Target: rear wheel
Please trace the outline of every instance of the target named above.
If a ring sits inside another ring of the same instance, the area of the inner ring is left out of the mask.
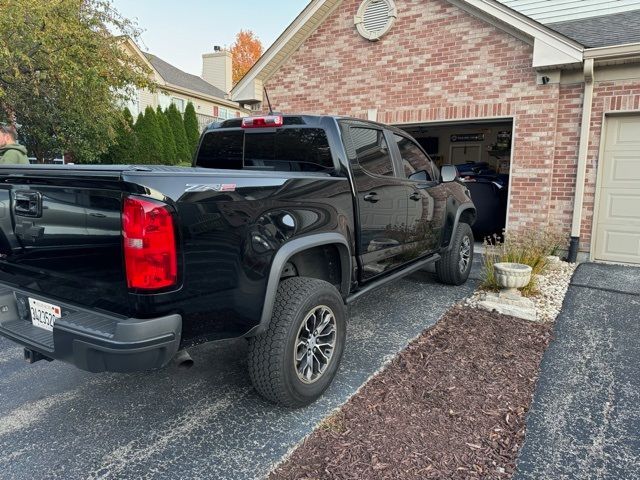
[[[251,380],[257,391],[268,400],[289,407],[300,407],[313,402],[325,391],[335,376],[342,356],[346,334],[346,316],[342,298],[334,286],[325,281],[302,277],[295,277],[284,280],[280,283],[276,297],[272,319],[267,330],[258,336],[250,338],[248,363]]]
[[[442,283],[453,285],[460,285],[466,282],[469,276],[472,267],[474,250],[473,234],[470,226],[465,223],[459,223],[451,241],[451,248],[436,263],[436,272],[438,280]]]

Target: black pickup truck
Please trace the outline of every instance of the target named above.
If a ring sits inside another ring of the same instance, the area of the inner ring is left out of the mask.
[[[249,374],[257,391],[268,399],[287,406],[304,406],[319,397],[335,376],[346,342],[346,305],[364,293],[434,262],[439,281],[461,285],[468,277],[473,256],[472,225],[477,214],[465,187],[457,181],[455,167],[444,166],[441,173],[413,138],[398,129],[371,122],[331,116],[273,115],[230,120],[210,126],[204,133],[192,168],[147,166],[6,166],[0,169],[0,334],[24,346],[27,361],[61,359],[85,370],[125,372],[159,368],[197,344],[236,337],[249,339]]]

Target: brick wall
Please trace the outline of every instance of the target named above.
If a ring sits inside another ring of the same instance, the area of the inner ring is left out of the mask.
[[[503,117],[513,117],[515,122],[510,204],[508,216],[508,228],[537,227],[549,224],[562,227],[568,235],[570,229],[580,126],[583,85],[536,85],[536,72],[531,67],[533,46],[470,15],[444,0],[397,0],[398,19],[389,34],[378,42],[369,42],[358,35],[352,21],[361,0],[344,0],[338,8],[280,68],[267,84],[272,103],[278,111],[336,114],[366,118],[369,109],[377,109],[379,121],[390,124]],[[594,183],[602,109],[637,105],[640,83],[634,91],[625,85],[601,84],[596,89],[588,179]],[[587,187],[583,231],[588,246],[591,227],[594,185]]]

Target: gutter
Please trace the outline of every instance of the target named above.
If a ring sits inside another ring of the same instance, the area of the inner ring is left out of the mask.
[[[640,42],[636,43],[633,43],[611,46],[591,48],[585,49],[583,54],[585,60],[590,59],[601,61],[623,59],[627,59],[640,56]]]
[[[582,215],[588,151],[592,108],[594,81],[594,58],[587,58],[584,62],[584,80],[585,84],[584,88],[583,109],[582,115],[576,181],[570,243],[568,257],[568,261],[572,263],[576,263],[579,246],[581,226],[582,226]]]

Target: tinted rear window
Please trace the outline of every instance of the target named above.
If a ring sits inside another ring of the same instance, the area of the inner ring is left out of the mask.
[[[332,170],[334,166],[326,134],[323,129],[311,128],[283,128],[273,131],[247,131],[243,130],[213,131],[206,134],[202,142],[197,159],[197,166],[208,168],[229,169],[240,169],[286,171],[320,172]]]

